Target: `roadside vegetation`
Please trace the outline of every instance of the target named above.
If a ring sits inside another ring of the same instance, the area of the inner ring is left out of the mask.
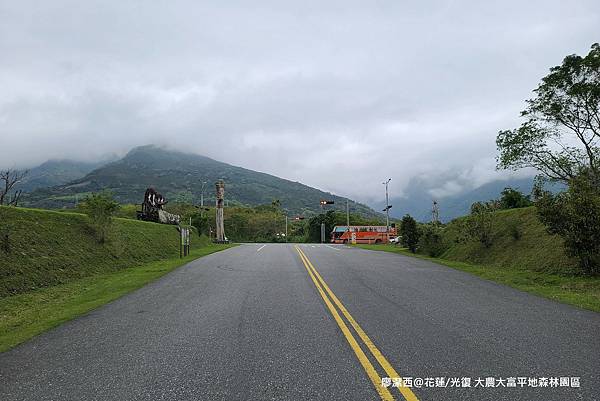
[[[86,214],[0,206],[0,298],[58,284],[62,284],[91,275],[117,271],[128,267],[179,256],[179,233],[174,226],[164,225],[127,219],[113,218],[103,241],[99,240],[94,221]],[[208,239],[196,236],[196,240],[191,241],[192,250],[209,244]]]
[[[539,218],[535,207],[489,211],[484,220],[487,232],[484,237],[472,227],[480,224],[480,217],[470,215],[456,219],[445,225],[439,224],[419,224],[418,245],[415,253],[430,257],[438,257],[450,260],[499,268],[517,267],[522,269],[541,272],[563,274],[571,276],[580,274],[577,259],[566,254],[563,239],[557,235],[550,234]],[[408,248],[404,240],[403,247]]]
[[[540,173],[534,193],[534,200],[540,218],[550,232],[562,236],[567,254],[576,258],[581,274],[600,275],[600,46],[597,42],[586,56],[568,55],[561,65],[551,68],[549,73],[534,91],[535,96],[527,101],[527,108],[520,113],[524,120],[519,128],[499,132],[496,140],[499,153],[498,168],[507,169],[535,168]],[[567,191],[555,195],[543,188],[546,182],[559,182],[567,186]]]

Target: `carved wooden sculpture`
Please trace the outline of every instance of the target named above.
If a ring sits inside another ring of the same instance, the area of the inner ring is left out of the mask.
[[[137,211],[137,219],[141,220],[150,221],[166,224],[171,224],[178,225],[180,221],[180,216],[169,213],[163,210],[163,206],[168,202],[164,197],[153,188],[148,188],[145,193],[141,211]]]
[[[224,231],[224,216],[223,212],[224,200],[224,181],[219,181],[215,183],[216,189],[216,242],[227,242]]]

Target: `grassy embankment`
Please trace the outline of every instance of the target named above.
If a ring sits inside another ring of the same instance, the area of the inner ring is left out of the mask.
[[[206,239],[192,237],[192,250],[190,256],[184,259],[179,258],[178,234],[176,227],[116,218],[109,239],[105,244],[98,243],[89,227],[86,215],[30,209],[0,207],[0,314],[0,351],[6,350],[48,329],[98,307],[142,286],[193,259],[224,249],[228,246],[210,244]]]
[[[525,291],[561,302],[600,312],[600,277],[584,277],[576,274],[576,261],[565,255],[562,241],[559,237],[549,235],[537,218],[534,208],[525,208],[494,212],[492,225],[493,235],[492,245],[488,248],[475,241],[457,241],[459,237],[464,237],[460,218],[450,223],[442,230],[445,250],[439,257],[435,258],[420,254],[413,254],[406,249],[392,245],[355,245],[365,249],[380,250],[414,256],[441,264]]]

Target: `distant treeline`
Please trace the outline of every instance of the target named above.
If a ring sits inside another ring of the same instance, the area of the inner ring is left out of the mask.
[[[286,242],[286,212],[275,199],[271,204],[261,205],[253,207],[232,206],[224,208],[225,224],[225,233],[230,240],[236,242]],[[346,213],[331,210],[317,215],[305,216],[288,215],[288,242],[320,242],[321,224],[325,224],[326,237],[328,241],[334,225],[346,225]],[[182,216],[181,223],[194,225],[200,235],[214,236],[215,218],[215,207],[206,207],[202,208],[184,202],[174,202],[168,204],[166,208],[170,212]],[[355,225],[382,225],[386,223],[381,220],[368,218],[356,213],[350,213],[350,224]],[[136,205],[123,205],[117,213],[117,217],[135,218]]]

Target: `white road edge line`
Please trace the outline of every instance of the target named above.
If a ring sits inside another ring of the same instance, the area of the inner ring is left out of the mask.
[[[263,249],[266,245],[265,243],[264,245],[263,245],[259,248],[257,249],[257,253],[258,252]]]
[[[336,251],[340,251],[341,250],[337,248],[330,245],[325,245],[326,247],[336,250]]]

